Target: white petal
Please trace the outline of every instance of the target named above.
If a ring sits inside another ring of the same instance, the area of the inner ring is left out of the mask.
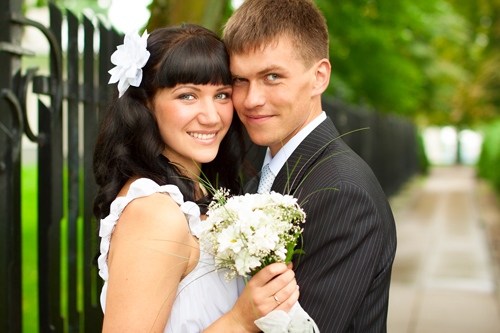
[[[119,96],[119,98],[121,98],[130,85],[126,80],[121,79],[118,84]]]
[[[138,66],[141,68],[145,66],[150,57],[150,52],[148,51],[145,52],[147,53],[143,53],[142,56],[142,57],[138,63]]]
[[[137,69],[137,74],[135,78],[136,79],[132,81],[134,82],[130,82],[130,86],[131,85],[135,87],[138,87],[142,81],[143,73],[141,69],[139,69],[138,71]]]

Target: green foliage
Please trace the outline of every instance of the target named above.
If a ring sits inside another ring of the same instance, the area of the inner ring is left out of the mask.
[[[500,193],[500,172],[498,171],[500,163],[500,119],[484,127],[484,138],[480,158],[478,164],[479,175],[484,178],[490,181],[497,191]]]
[[[453,108],[452,100],[456,92],[456,87],[468,77],[468,73],[461,63],[464,53],[464,47],[470,39],[469,24],[467,20],[456,12],[449,2],[438,0],[377,0],[359,1],[341,0],[333,2],[328,0],[315,0],[326,17],[330,35],[330,57],[333,75],[329,92],[354,103],[361,101],[369,104],[382,111],[400,113],[415,116],[420,113],[430,114],[437,113],[444,113],[449,116]]]
[[[461,0],[449,0],[465,19],[470,22],[471,30],[471,37],[467,47],[467,61],[464,66],[469,71],[470,75],[465,82],[458,87],[458,92],[454,97],[454,103],[455,109],[451,115],[457,125],[479,123],[497,118],[500,114],[500,96],[498,92],[500,85],[500,22],[497,15],[500,10],[500,0],[479,0],[475,1]]]

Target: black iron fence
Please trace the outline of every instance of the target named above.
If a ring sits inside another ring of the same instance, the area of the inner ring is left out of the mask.
[[[85,17],[81,21],[68,10],[65,14],[50,4],[50,28],[22,17],[21,0],[0,0],[0,245],[0,332],[22,332],[21,247],[21,139],[24,134],[38,146],[38,230],[39,325],[40,332],[96,332],[101,330],[102,314],[99,303],[101,281],[92,262],[98,248],[98,241],[95,232],[96,225],[92,215],[92,205],[96,190],[91,169],[91,159],[101,111],[105,108],[112,88],[106,84],[109,78],[107,71],[112,67],[109,58],[122,39],[115,31],[100,24],[95,25]],[[387,194],[393,194],[402,183],[417,171],[416,134],[413,124],[405,120],[347,106],[339,101],[324,99],[324,108],[342,134],[365,127],[371,128],[345,136],[344,140],[371,165]],[[23,26],[31,26],[40,30],[50,43],[50,76],[38,75],[37,68],[22,69],[21,58],[35,55],[20,46]],[[28,120],[26,97],[30,86],[35,94],[50,96],[50,106],[38,100],[39,125],[38,135],[34,135]],[[264,149],[256,147],[252,150],[254,167],[260,168]],[[67,285],[66,309],[61,309],[62,284]],[[78,44],[79,29],[83,29],[84,51],[79,51]],[[67,36],[62,35],[62,21],[67,20]],[[62,220],[67,226],[66,236],[61,234]],[[67,39],[67,50],[61,50],[62,39]],[[96,37],[100,46],[97,54],[94,49]],[[61,256],[61,248],[67,244],[65,257]],[[67,155],[63,151],[63,146],[67,147]],[[68,271],[61,275],[62,267]],[[63,126],[68,134],[63,136]],[[61,243],[62,235],[67,242]]]
[[[0,90],[0,317],[0,332],[22,332],[21,265],[21,215],[20,211],[21,195],[21,140],[23,133],[38,146],[38,258],[39,322],[40,332],[96,332],[101,330],[102,316],[99,301],[101,281],[92,262],[98,248],[92,211],[93,200],[96,192],[91,169],[93,148],[99,121],[99,111],[105,108],[111,88],[106,84],[109,78],[107,72],[112,66],[109,59],[121,39],[117,33],[101,24],[95,25],[86,17],[81,21],[68,10],[65,15],[51,3],[50,7],[50,29],[22,16],[21,1],[13,0],[0,0]],[[37,75],[37,68],[21,69],[21,57],[35,55],[20,46],[23,26],[31,26],[40,30],[50,43],[50,76]],[[38,100],[39,127],[37,136],[33,133],[28,121],[26,100],[28,85],[37,94],[50,96],[50,106]],[[64,283],[67,287],[67,309],[61,309],[61,287]],[[61,262],[61,237],[67,239],[66,263]],[[83,30],[84,48],[81,54],[78,48],[79,29]],[[61,235],[61,224],[64,219],[67,226],[67,235]],[[96,56],[94,50],[94,38],[99,40],[100,49]],[[67,22],[67,35],[62,35],[63,19]],[[61,50],[62,38],[67,40],[67,50]],[[61,274],[61,267],[67,267],[65,274]],[[63,145],[67,146],[67,154],[63,154]],[[68,134],[63,137],[63,126]],[[83,234],[79,229],[79,225],[83,225]],[[63,275],[68,281],[61,281]]]
[[[323,108],[330,117],[341,134],[364,128],[368,129],[345,135],[342,139],[371,166],[387,196],[394,195],[400,186],[419,170],[418,150],[418,135],[415,125],[407,119],[394,115],[386,115],[359,107],[349,106],[338,100],[323,98]]]

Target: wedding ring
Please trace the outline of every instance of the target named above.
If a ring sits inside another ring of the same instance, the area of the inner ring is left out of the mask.
[[[278,306],[282,304],[279,300],[277,296],[275,295],[273,295],[274,298],[278,305]]]

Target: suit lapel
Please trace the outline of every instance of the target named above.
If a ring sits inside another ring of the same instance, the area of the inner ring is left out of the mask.
[[[306,174],[312,164],[314,164],[321,153],[327,147],[330,142],[339,136],[339,134],[329,117],[324,121],[305,138],[288,159],[276,177],[271,190],[276,192],[288,194],[293,194],[300,182]]]
[[[256,176],[247,181],[244,186],[244,193],[248,193],[253,194],[257,193],[258,187],[260,180],[261,172],[259,172]]]

